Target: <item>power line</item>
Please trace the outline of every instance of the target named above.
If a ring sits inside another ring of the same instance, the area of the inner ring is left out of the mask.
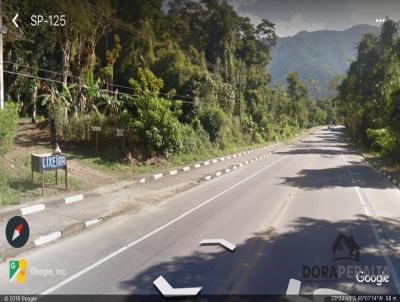
[[[25,76],[31,78],[39,79],[41,80],[53,82],[62,84],[66,84],[64,82],[57,80],[46,78],[38,76],[35,76],[27,74],[17,72],[6,70],[4,70],[5,73],[17,75],[21,76]]]
[[[28,65],[22,64],[17,62],[13,62],[5,60],[3,62],[7,64],[14,65],[14,66],[18,66],[26,68],[40,71],[48,73],[51,73],[57,75],[64,76],[64,73],[54,71],[41,68]],[[65,76],[72,78],[82,79],[80,77],[69,74],[68,74]]]
[[[24,73],[14,72],[15,71],[4,70],[4,73],[12,74],[20,76],[23,76],[31,78],[38,79],[43,81],[47,81],[62,84],[66,84],[62,81],[61,81],[53,79],[37,76]],[[131,94],[115,91],[113,91],[105,89],[100,89],[101,92],[106,92],[118,95],[123,95],[132,97],[133,96],[137,97],[140,95],[135,94]],[[74,83],[72,83],[83,88],[89,88],[88,86],[80,84]],[[183,103],[186,103],[193,104],[193,102],[179,100]],[[170,99],[171,101],[175,101],[176,100]],[[175,94],[174,97],[176,96]]]
[[[19,66],[31,69],[40,71],[54,74],[62,76],[64,76],[64,74],[59,72],[54,71],[36,67],[31,66],[9,61],[4,61],[4,63],[10,64],[15,66]],[[115,84],[113,84],[114,87],[126,89],[132,91],[136,91],[131,87]],[[85,82],[85,79],[81,77],[72,75],[67,75],[67,77],[74,78],[79,80]],[[176,95],[173,96],[181,98],[194,99],[194,97],[174,94]],[[160,95],[167,95],[167,93],[160,93]],[[106,83],[100,83],[102,86],[106,85]],[[79,83],[74,83],[74,82],[71,84],[81,84]]]
[[[112,16],[108,16],[104,14],[97,9],[91,4],[83,0],[77,2],[83,5],[90,11],[96,14],[97,16],[108,19],[121,28],[139,37],[140,32],[136,30],[129,24],[118,18]],[[57,72],[27,65],[20,64],[15,62],[5,61],[5,63],[22,66],[28,68],[35,70],[46,72],[58,75],[64,76],[64,73]],[[113,87],[115,87],[129,90],[134,92],[134,89],[130,87],[116,84],[112,83]],[[184,95],[174,95],[174,97],[190,99],[195,100],[195,97]],[[37,76],[36,78],[48,81],[52,80],[54,82],[64,84],[64,82],[59,81]],[[210,63],[206,62],[207,66],[208,66],[215,70],[220,70],[220,67]],[[74,78],[80,81],[85,80],[80,77],[68,74],[66,76],[70,78]],[[35,76],[18,73],[13,74],[25,75],[35,79]],[[166,93],[159,94],[164,96],[169,95]],[[113,91],[107,90],[103,90],[110,92],[114,93]],[[106,83],[101,83],[102,86],[106,85]],[[74,84],[81,85],[78,83],[72,83]],[[194,103],[192,102],[184,102],[187,103]],[[13,72],[8,71],[9,74]],[[161,43],[166,43],[164,42],[158,42]],[[80,86],[84,87],[83,85]]]
[[[136,35],[140,35],[140,32],[136,30],[129,24],[118,18],[111,16],[106,15],[97,9],[91,4],[86,1],[82,0],[76,2],[83,5],[84,6],[90,11],[101,17],[106,18],[111,21],[115,24],[129,32],[130,32]]]
[[[131,33],[139,37],[141,33],[133,28],[131,25],[118,18],[111,16],[109,16],[105,15],[98,10],[91,4],[83,0],[82,0],[78,2],[86,7],[89,10],[93,12],[99,16],[100,17],[106,18],[110,20],[115,24],[126,31]],[[211,63],[207,62],[206,61],[206,65],[215,71],[217,70],[220,71],[221,67]],[[166,44],[167,43],[158,41],[158,43],[162,44]]]

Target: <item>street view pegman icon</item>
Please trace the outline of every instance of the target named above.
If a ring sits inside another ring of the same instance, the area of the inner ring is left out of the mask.
[[[6,236],[8,243],[12,246],[16,248],[20,248],[24,246],[27,242],[29,238],[29,226],[27,222],[23,217],[19,216],[15,216],[9,220],[6,227]]]
[[[9,261],[9,279],[11,283],[17,276],[17,278],[18,283],[24,283],[26,280],[26,275],[27,263],[26,259],[22,259],[18,260],[13,260]]]

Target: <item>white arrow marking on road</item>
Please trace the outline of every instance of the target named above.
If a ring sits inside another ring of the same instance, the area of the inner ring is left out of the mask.
[[[42,295],[47,295],[66,285],[99,266],[113,258],[123,253],[127,250],[135,246],[179,221],[218,198],[223,195],[260,174],[276,164],[281,161],[288,157],[288,155],[284,155],[259,170],[236,183],[220,192],[175,218],[161,226],[148,233],[137,239],[121,247],[112,253],[107,255],[74,274],[51,287],[45,290],[40,293]]]
[[[183,288],[174,288],[161,276],[160,276],[155,280],[153,282],[154,286],[159,290],[164,297],[176,297],[191,296],[195,296],[199,293],[202,288],[203,287]]]
[[[214,245],[218,244],[231,251],[232,252],[234,251],[236,247],[235,245],[231,243],[226,240],[222,239],[205,239],[200,242],[200,245]]]
[[[290,278],[287,290],[286,295],[288,295],[287,299],[291,301],[298,302],[303,302],[316,301],[315,299],[313,300],[307,299],[298,295],[300,294],[301,281],[294,279]],[[326,296],[343,295],[348,296],[347,294],[340,291],[335,290],[326,288],[322,288],[314,290],[313,295],[314,296],[319,297],[317,296],[323,295],[321,301],[325,301],[322,299],[326,297]]]
[[[17,22],[16,21],[17,17],[18,19],[19,14],[17,13],[12,20],[12,21],[17,28],[19,28],[19,26]]]

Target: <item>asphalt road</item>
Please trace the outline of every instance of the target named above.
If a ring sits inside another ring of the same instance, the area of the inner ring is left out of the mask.
[[[119,217],[72,237],[24,255],[29,264],[26,284],[8,281],[8,263],[0,263],[0,293],[95,294],[160,294],[152,283],[160,274],[174,287],[202,287],[200,294],[286,294],[290,278],[301,281],[300,294],[311,294],[319,288],[335,289],[348,294],[399,294],[400,192],[377,172],[362,161],[362,157],[348,147],[341,128],[319,130],[289,150],[273,155],[172,197],[155,206],[149,206],[139,213]],[[337,256],[346,256],[350,235],[358,246],[359,258],[334,260],[332,247],[339,233],[345,235],[338,240]],[[366,274],[381,274],[383,267],[390,280],[380,285],[356,281],[355,272],[361,270]],[[219,246],[199,246],[200,240],[222,238],[236,245],[236,249],[233,253]],[[53,275],[42,275],[51,268]]]

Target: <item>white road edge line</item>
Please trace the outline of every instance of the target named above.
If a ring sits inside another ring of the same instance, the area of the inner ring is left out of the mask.
[[[31,206],[22,208],[20,209],[21,213],[22,216],[26,215],[40,211],[44,210],[45,208],[45,204],[38,204]]]
[[[71,276],[51,287],[43,291],[40,295],[46,295],[51,293],[65,285],[76,279],[100,265],[120,254],[126,250],[138,244],[148,238],[158,233],[173,224],[194,212],[204,206],[221,196],[253,178],[287,157],[289,155],[285,155],[280,158],[235,184],[222,191],[198,205],[182,214],[174,219],[150,232],[134,241],[122,247],[81,270]]]
[[[370,218],[375,218],[368,210],[368,206],[363,197],[360,189],[349,167],[349,165],[344,155],[341,154],[347,170],[350,176],[356,192],[363,209],[365,213],[368,218],[368,221],[373,232],[376,240],[381,249],[385,261],[389,269],[394,282],[393,282],[399,295],[400,291],[400,287],[399,278],[397,274],[391,259],[385,252],[386,249],[382,243],[382,240],[376,228],[372,222]]]

